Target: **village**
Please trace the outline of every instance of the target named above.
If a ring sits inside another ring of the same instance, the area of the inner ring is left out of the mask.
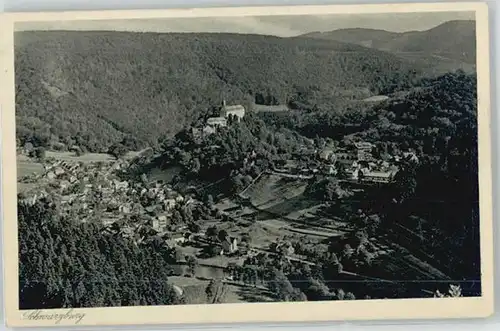
[[[130,238],[138,245],[153,240],[159,240],[171,249],[174,262],[173,280],[179,293],[185,293],[186,284],[206,284],[207,280],[221,279],[231,286],[246,286],[246,282],[234,273],[257,256],[266,256],[304,265],[315,265],[295,249],[298,243],[308,242],[312,246],[319,245],[323,240],[345,234],[340,229],[347,226],[339,220],[321,218],[324,225],[304,224],[303,215],[316,215],[322,207],[321,202],[302,211],[299,217],[281,215],[267,216],[260,220],[258,215],[266,208],[252,201],[252,193],[244,195],[256,185],[260,185],[258,178],[238,195],[237,199],[224,199],[208,206],[198,195],[177,193],[170,184],[157,180],[149,180],[145,174],[140,180],[127,178],[127,170],[131,164],[151,151],[145,151],[130,159],[122,158],[92,162],[80,162],[47,158],[43,163],[43,171],[23,176],[18,181],[29,188],[20,191],[20,198],[29,203],[45,198],[60,207],[61,214],[83,222],[96,222],[102,225],[107,232]],[[419,162],[410,152],[383,160],[373,158],[372,151],[375,146],[368,142],[356,141],[351,143],[332,144],[312,151],[313,161],[304,162],[299,159],[291,159],[265,172],[269,179],[260,181],[270,183],[281,178],[292,180],[291,185],[299,185],[298,189],[292,188],[282,197],[283,201],[296,190],[296,196],[302,195],[307,181],[317,176],[334,177],[341,181],[366,185],[390,183],[398,171],[397,164],[401,156]],[[241,121],[245,115],[245,108],[239,105],[226,106],[224,101],[219,117],[207,118],[205,127],[193,129],[197,135],[211,135],[232,120]],[[265,200],[265,194],[256,189],[260,199]]]

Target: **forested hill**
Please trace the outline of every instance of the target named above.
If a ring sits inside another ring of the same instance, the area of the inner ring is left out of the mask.
[[[66,145],[77,144],[93,151],[105,151],[113,143],[128,135],[148,144],[155,144],[161,136],[174,134],[201,112],[206,112],[209,107],[220,104],[223,94],[229,103],[251,104],[256,93],[271,94],[280,102],[296,98],[306,91],[310,93],[308,103],[330,106],[332,101],[344,98],[359,98],[378,93],[395,82],[403,85],[421,75],[424,70],[415,64],[385,52],[352,44],[303,38],[282,38],[258,35],[218,34],[170,34],[115,32],[78,32],[54,31],[50,32],[17,32],[16,37],[16,94],[19,144],[31,142],[35,145],[48,145],[58,140]]]
[[[19,309],[104,307],[115,306],[160,305],[176,304],[180,302],[173,288],[167,281],[172,261],[167,258],[171,253],[169,248],[158,244],[156,240],[144,242],[138,246],[130,239],[109,232],[100,224],[76,222],[67,216],[61,216],[61,210],[50,200],[40,200],[34,204],[20,201],[18,205],[19,233]]]
[[[469,20],[457,20],[444,23],[434,28],[424,31],[414,31],[399,33],[382,30],[357,28],[353,29],[342,29],[326,32],[314,32],[302,36],[304,37],[327,40],[340,41],[357,44],[394,53],[404,53],[413,52],[431,55],[437,55],[471,64],[475,64],[476,58],[476,50],[475,21]]]

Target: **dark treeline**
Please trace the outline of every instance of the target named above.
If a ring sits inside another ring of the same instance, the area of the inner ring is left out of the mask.
[[[394,228],[396,239],[402,231],[394,224],[401,225],[417,234],[417,238],[411,236],[405,240],[401,240],[417,254],[421,251],[430,256],[453,278],[467,280],[466,286],[472,286],[469,293],[480,293],[480,282],[470,282],[480,279],[480,261],[477,127],[477,87],[476,76],[459,73],[442,75],[439,79],[422,81],[421,86],[369,110],[358,113],[359,119],[352,122],[365,129],[354,135],[375,143],[378,156],[390,155],[398,151],[413,149],[419,162],[402,164],[394,186],[387,190],[376,187],[363,198],[363,209],[383,216],[383,229]],[[317,125],[313,122],[316,115],[308,115],[310,134],[330,132],[334,137],[339,123],[346,119],[333,119],[325,124],[324,114],[317,114]]]
[[[130,240],[116,234],[108,234],[103,227],[97,223],[82,223],[78,220],[60,216],[56,206],[48,201],[40,201],[33,205],[22,202],[18,204],[19,243],[19,286],[20,309],[36,309],[148,305],[177,304],[178,300],[174,291],[168,282],[171,260],[171,253],[168,248],[153,241],[137,246]]]

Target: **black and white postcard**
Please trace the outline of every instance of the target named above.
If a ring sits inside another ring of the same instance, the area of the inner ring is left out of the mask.
[[[485,4],[448,2],[440,4],[308,6],[191,9],[187,10],[17,13],[3,15],[1,29],[2,201],[6,307],[8,325],[22,326],[314,321],[374,319],[488,317],[493,311],[493,278],[488,17]]]

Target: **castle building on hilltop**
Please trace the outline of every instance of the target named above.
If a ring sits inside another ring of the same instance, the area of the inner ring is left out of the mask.
[[[230,115],[235,116],[239,122],[245,115],[245,108],[241,105],[237,105],[227,106],[224,99],[218,117],[211,117],[207,119],[205,127],[202,130],[203,133],[208,135],[216,132],[218,127],[227,127],[227,120]]]
[[[234,105],[228,106],[227,107],[225,99],[223,101],[220,113],[220,117],[222,117],[226,118],[231,115],[237,117],[238,121],[242,119],[245,115],[245,108],[241,105]]]

